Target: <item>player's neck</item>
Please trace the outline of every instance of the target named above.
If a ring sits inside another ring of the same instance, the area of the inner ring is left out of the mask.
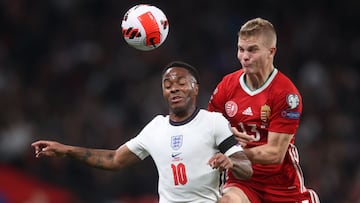
[[[269,68],[263,71],[264,72],[254,73],[246,73],[245,78],[245,82],[246,84],[250,90],[255,90],[260,88],[261,87],[262,87],[272,74],[274,70],[274,66],[271,66],[271,68]]]
[[[195,106],[191,106],[190,108],[186,110],[180,111],[174,112],[176,111],[170,111],[169,115],[172,122],[182,122],[188,119],[194,115],[198,110],[199,109]]]

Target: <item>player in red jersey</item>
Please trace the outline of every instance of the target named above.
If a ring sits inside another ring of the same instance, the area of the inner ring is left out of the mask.
[[[226,182],[224,186],[222,202],[250,203],[272,203],[276,202],[289,203],[319,203],[319,198],[315,192],[305,187],[303,174],[299,164],[299,155],[295,143],[295,134],[298,127],[302,110],[302,99],[300,93],[290,79],[273,66],[273,62],[276,51],[276,33],[272,24],[267,20],[260,18],[255,18],[245,23],[241,28],[238,34],[238,47],[237,56],[242,66],[241,69],[225,76],[215,89],[208,105],[208,110],[220,112],[230,121],[238,141],[244,148],[246,154],[252,162],[254,174],[250,180],[238,180],[228,171]]]

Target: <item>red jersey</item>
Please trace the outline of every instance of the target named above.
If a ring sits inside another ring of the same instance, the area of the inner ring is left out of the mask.
[[[298,90],[289,78],[276,69],[271,74],[263,86],[256,90],[250,90],[245,83],[245,72],[241,69],[225,76],[215,89],[208,105],[208,110],[211,111],[221,112],[230,122],[232,126],[237,128],[241,132],[245,132],[250,135],[254,135],[255,141],[248,143],[246,148],[250,148],[267,143],[268,131],[274,132],[291,134],[295,134],[299,124],[302,111],[302,99]],[[295,135],[289,145],[284,161],[280,164],[270,164],[266,165],[260,164],[253,164],[253,175],[250,180],[242,181],[233,177],[230,171],[228,172],[227,183],[246,183],[246,186],[258,191],[261,195],[274,194],[292,196],[288,201],[296,201],[303,198],[302,193],[307,191],[304,185],[303,176],[299,163],[299,158],[297,150],[294,144]],[[272,198],[272,201],[277,199]]]

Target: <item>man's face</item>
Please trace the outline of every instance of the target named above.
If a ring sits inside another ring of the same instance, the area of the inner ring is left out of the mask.
[[[173,113],[177,114],[188,111],[193,104],[194,106],[196,101],[196,97],[198,94],[198,85],[195,79],[186,69],[179,67],[172,67],[167,70],[164,74],[162,79],[162,83],[163,95],[165,100],[168,104],[169,108]]]
[[[275,48],[267,46],[266,37],[262,35],[253,35],[255,36],[241,37],[238,38],[238,49],[237,56],[246,74],[247,73],[254,73],[254,74],[258,73],[268,66],[272,66],[273,58],[275,52]]]

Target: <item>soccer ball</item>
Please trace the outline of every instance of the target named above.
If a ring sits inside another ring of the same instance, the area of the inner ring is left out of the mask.
[[[167,18],[163,12],[158,8],[154,6],[147,4],[140,4],[135,6],[134,6],[127,11],[123,17],[121,26],[122,30],[122,34],[126,42],[131,46],[137,49],[144,51],[148,51],[153,50],[160,46],[164,42],[167,37],[169,30],[169,24]]]

